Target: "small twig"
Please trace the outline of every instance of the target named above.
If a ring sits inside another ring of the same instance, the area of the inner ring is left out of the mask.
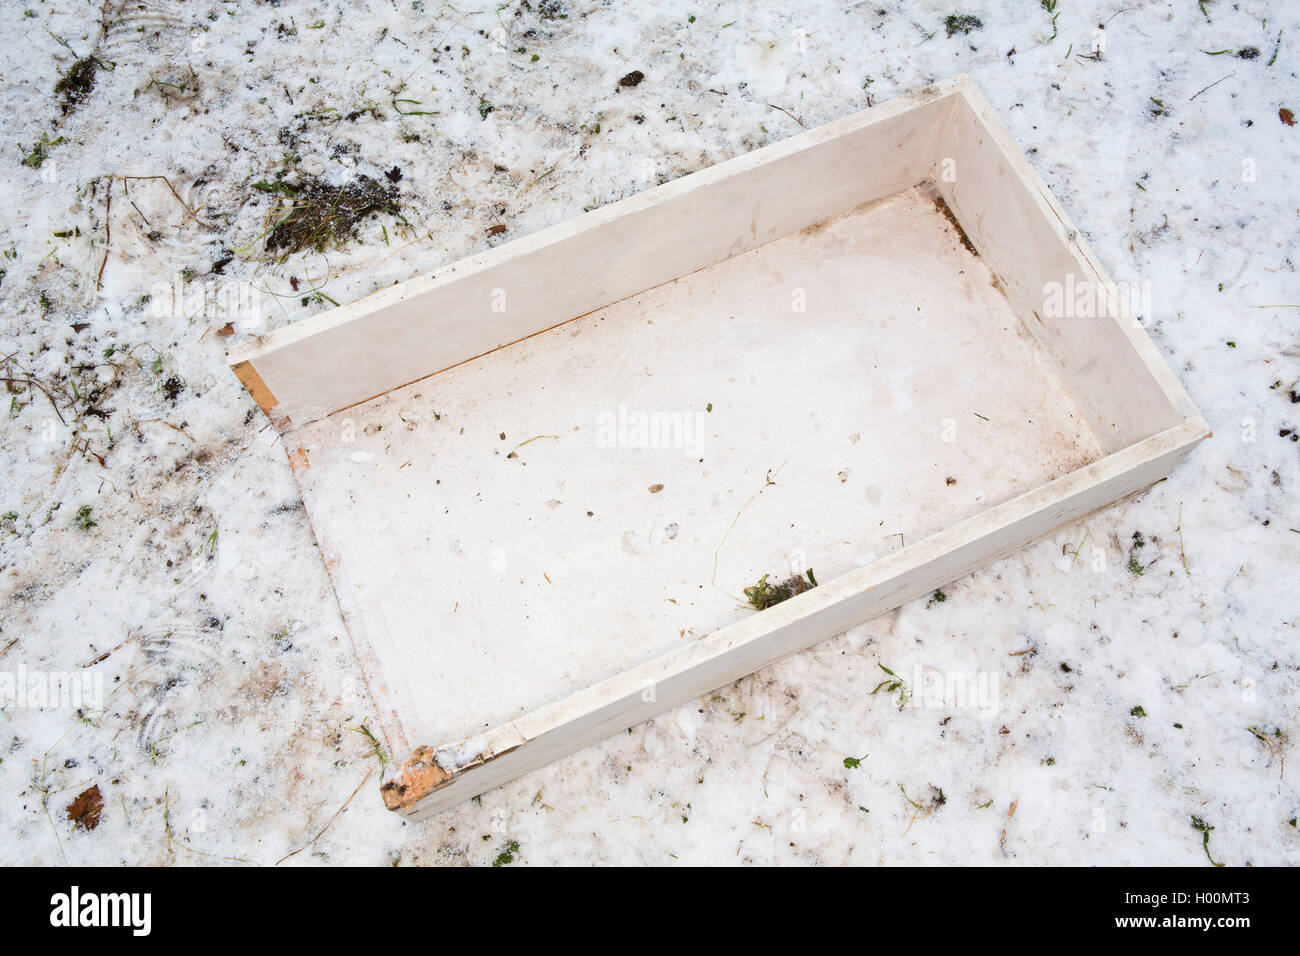
[[[526,185],[518,194],[516,198],[521,198],[535,186],[543,180],[555,172],[556,167],[551,167]]]
[[[144,222],[146,226],[153,226],[145,215],[134,202],[133,200],[128,200],[137,213]]]
[[[733,519],[717,548],[715,552],[712,585],[728,597],[739,602],[740,599],[717,587],[716,582],[720,552],[731,532],[744,512],[763,491],[767,488],[776,484],[772,477],[779,472],[787,462],[783,462],[775,471],[770,471],[766,474],[764,483],[742,506]]]
[[[541,439],[548,439],[558,441],[558,435],[537,435],[516,445],[512,451],[516,451],[524,446]]]
[[[329,819],[320,830],[308,843],[286,855],[276,862],[276,866],[313,845],[326,831],[349,804],[374,773],[375,768],[371,767],[362,781],[342,805]]]
[[[48,390],[38,381],[34,379],[17,379],[7,376],[0,379],[0,382],[7,384],[18,384],[34,386],[40,390],[47,397],[59,418],[61,423],[67,424],[56,402]]]
[[[195,439],[185,431],[183,427],[171,423],[160,417],[156,418],[135,420],[131,421],[138,434],[140,431],[140,425],[147,423],[159,423],[178,432],[191,441]]]
[[[109,256],[111,245],[111,212],[112,190],[112,179],[110,178],[107,189],[106,198],[105,221],[105,253],[97,274],[96,285],[96,290],[102,289],[102,279]]]
[[[168,851],[174,845],[191,853],[215,859],[223,860],[229,862],[238,862],[256,865],[256,861],[237,857],[223,857],[200,850],[191,846],[172,833],[170,822],[169,790],[165,787],[164,796],[164,825]]]
[[[54,834],[64,865],[68,865],[68,859],[53,818],[49,811],[49,802],[52,796],[67,789],[63,788],[57,791],[53,791],[51,786],[47,781],[47,761],[50,754],[72,731],[77,725],[73,725],[48,748],[42,756],[40,774],[40,784],[35,785],[35,789],[42,793],[42,808]]]
[[[1179,515],[1179,522],[1176,530],[1179,536],[1180,548],[1180,556],[1186,573],[1190,579],[1190,570],[1189,563],[1186,557],[1184,543],[1182,524],[1182,508],[1180,504]]]
[[[783,113],[795,121],[802,128],[807,129],[806,125],[789,111],[781,107],[769,103],[768,106]]]
[[[198,214],[179,194],[166,176],[157,175],[142,175],[120,176],[115,177],[125,182],[132,180],[160,180],[164,182],[174,197],[190,215],[182,222],[182,226],[190,217],[207,229],[213,230],[217,228],[214,224],[204,221]]]
[[[80,669],[87,669],[105,660],[114,653],[123,647],[133,639],[133,635],[129,634],[124,640],[114,647],[98,656],[94,659],[82,665]]]
[[[1188,99],[1190,103],[1203,93],[1229,78],[1236,75],[1235,71],[1234,71],[1202,89]]]

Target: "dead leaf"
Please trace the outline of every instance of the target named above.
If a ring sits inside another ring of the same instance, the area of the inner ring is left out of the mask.
[[[1296,124],[1295,116],[1292,110],[1285,108],[1281,108],[1279,111],[1279,117],[1282,122],[1288,126],[1295,126]]]
[[[648,491],[653,494],[655,494],[663,490],[664,486],[663,484],[656,484],[649,486]]]
[[[74,828],[79,827],[89,830],[93,830],[98,826],[103,807],[103,800],[99,785],[94,785],[77,796],[68,806],[66,810],[67,816],[74,824]]]

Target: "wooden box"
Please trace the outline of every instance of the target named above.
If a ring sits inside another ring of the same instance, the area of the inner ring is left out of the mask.
[[[266,335],[230,356],[235,373],[281,430],[390,750],[406,760],[382,789],[388,806],[417,817],[457,803],[915,598],[1158,481],[1210,431],[1106,275],[968,78],[958,77],[704,170]],[[762,577],[819,584],[760,611],[746,601]]]

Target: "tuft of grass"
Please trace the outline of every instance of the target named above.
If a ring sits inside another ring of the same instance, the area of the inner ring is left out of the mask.
[[[355,238],[360,224],[373,215],[383,212],[400,217],[397,185],[383,182],[359,174],[353,181],[342,186],[333,186],[316,177],[306,176],[295,182],[255,183],[253,188],[283,197],[274,214],[276,222],[266,234],[265,243],[267,251],[290,254],[305,250],[323,251],[330,246],[338,247]]]
[[[793,575],[785,581],[775,585],[768,584],[768,575],[763,575],[755,585],[744,589],[744,593],[750,605],[756,610],[763,610],[780,603],[817,586],[813,571],[810,569],[806,571],[806,579],[799,575]]]
[[[515,856],[520,850],[520,844],[516,841],[510,841],[505,848],[493,861],[491,865],[494,867],[499,867],[508,865],[514,862]]]
[[[54,91],[61,101],[60,105],[64,115],[74,110],[90,96],[96,86],[96,74],[99,68],[99,62],[92,56],[88,56],[75,61],[66,74],[61,77],[54,87]]]
[[[88,530],[98,524],[92,517],[92,508],[88,505],[84,505],[78,511],[74,519],[76,526],[82,530]]]
[[[919,803],[908,795],[904,785],[900,782],[898,786],[906,802],[916,810],[919,815],[930,815],[946,804],[947,799],[941,788],[930,784],[930,794],[924,803]]]
[[[897,692],[899,696],[898,703],[899,710],[903,709],[906,704],[908,695],[905,683],[894,671],[878,662],[877,666],[888,675],[887,679],[879,683],[871,693],[872,697],[883,689],[887,694]]]
[[[1146,542],[1140,531],[1133,534],[1129,552],[1129,557],[1127,568],[1130,572],[1136,576],[1141,576],[1146,571],[1146,565],[1141,564],[1137,559],[1137,551],[1145,546]]]
[[[982,29],[984,25],[981,19],[973,15],[953,13],[944,20],[948,38],[958,33],[965,35],[975,30]]]
[[[41,138],[30,150],[25,150],[21,165],[38,170],[48,157],[50,148],[64,141],[62,135],[52,140],[47,133],[42,133]],[[19,144],[19,150],[24,149]]]
[[[1144,708],[1140,705],[1135,705],[1130,711],[1130,716],[1137,718],[1143,718],[1147,716]]]
[[[1051,20],[1053,31],[1052,35],[1048,39],[1049,43],[1055,40],[1059,33],[1058,28],[1057,21],[1060,15],[1058,8],[1058,0],[1040,0],[1041,7],[1051,15]]]
[[[380,743],[367,724],[363,723],[358,727],[349,729],[364,736],[372,745],[376,756],[379,761],[381,774],[380,780],[384,779],[389,762],[389,758]]]
[[[1202,818],[1192,815],[1191,818],[1191,824],[1193,828],[1202,834],[1202,838],[1203,848],[1207,858],[1214,867],[1223,867],[1225,864],[1214,861],[1209,850],[1209,845],[1210,833],[1216,828],[1205,822]]]

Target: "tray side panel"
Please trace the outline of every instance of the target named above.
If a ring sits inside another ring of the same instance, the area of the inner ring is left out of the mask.
[[[951,81],[777,143],[450,266],[431,277],[399,284],[310,320],[273,332],[248,349],[233,350],[229,358],[245,383],[256,380],[258,403],[276,402],[277,415],[300,425],[407,384],[862,205],[915,185],[927,176],[958,96]]]
[[[1022,310],[1026,325],[1058,363],[1067,389],[1104,447],[1111,452],[1149,437],[1185,419],[1199,419],[1199,414],[1130,310],[1122,294],[1089,253],[1079,235],[973,84],[967,83],[952,118],[933,181],[975,247],[1001,281],[1010,300]]]
[[[1195,425],[1184,423],[895,553],[879,563],[844,576],[663,657],[515,721],[461,747],[459,768],[441,768],[433,752],[424,747],[382,791],[389,807],[419,819],[499,785],[745,675],[957,579],[1147,487],[1160,479],[1205,437]]]

